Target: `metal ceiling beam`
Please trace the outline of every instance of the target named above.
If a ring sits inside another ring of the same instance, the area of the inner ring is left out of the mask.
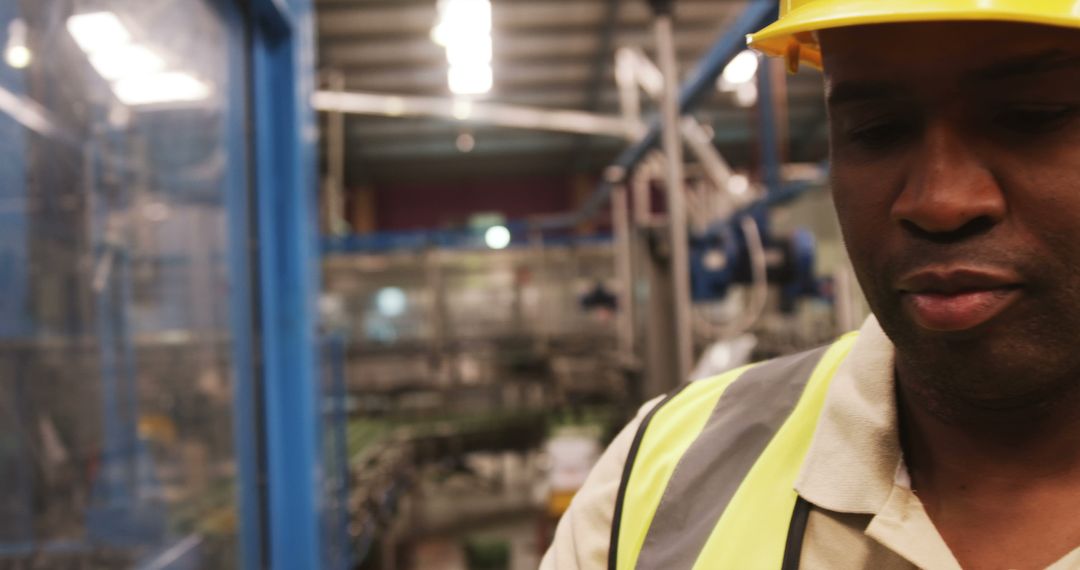
[[[313,94],[312,103],[317,110],[370,115],[395,116],[423,116],[453,118],[464,121],[535,130],[542,130],[619,137],[626,137],[628,133],[644,133],[644,125],[628,123],[621,117],[599,115],[577,111],[555,110],[462,100],[346,92],[320,91]]]
[[[427,33],[384,37],[351,36],[347,38],[327,39],[321,42],[320,53],[323,62],[333,65],[399,65],[412,61],[444,61],[445,55],[443,48],[433,43]],[[496,31],[493,37],[494,55],[500,59],[536,59],[568,57],[594,58],[604,39],[595,30],[582,28],[549,32],[524,31],[509,33]],[[705,25],[688,24],[679,30],[675,45],[681,53],[692,53],[695,58],[708,49],[715,37],[717,27],[713,21]],[[619,29],[612,24],[612,42],[619,46],[649,46],[648,32],[642,28]]]
[[[455,119],[446,120],[354,115],[348,119],[347,134],[356,146],[370,148],[382,144],[436,137],[453,137],[464,128],[469,128],[478,139],[482,136],[508,134],[512,133],[516,136],[535,136],[534,134],[522,133],[515,129],[472,122],[466,125]],[[712,140],[716,144],[746,142],[753,138],[752,124],[745,109],[698,110],[694,115],[699,121],[712,127],[715,131]],[[806,124],[814,119],[818,112],[817,108],[802,107],[792,110],[790,117],[792,123],[797,125]]]
[[[411,92],[415,90],[440,89],[445,90],[447,79],[447,67],[445,63],[432,66],[359,73],[349,73],[349,69],[342,69],[346,74],[346,82],[348,90],[384,92]],[[590,70],[587,62],[569,62],[557,64],[523,64],[494,62],[493,66],[496,90],[508,86],[522,86],[564,84],[576,84],[578,87],[587,80]]]
[[[564,153],[573,147],[574,139],[572,135],[547,133],[541,135],[536,133],[520,134],[516,136],[503,134],[486,136],[474,133],[476,143],[474,148],[466,154],[456,149],[454,136],[431,138],[418,141],[402,141],[391,144],[381,144],[360,149],[356,154],[367,160],[396,159],[414,158],[418,160],[435,157],[457,157],[464,160],[476,156],[533,155],[547,153]],[[609,152],[618,151],[621,145],[614,139],[607,139],[607,143],[599,146]]]

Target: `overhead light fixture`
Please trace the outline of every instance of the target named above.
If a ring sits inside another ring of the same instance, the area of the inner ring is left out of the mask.
[[[432,30],[431,37],[434,42],[445,47],[456,41],[467,41],[479,34],[484,33],[489,35],[492,27],[491,8],[490,0],[438,0],[437,4],[438,20]]]
[[[129,77],[118,80],[113,86],[114,93],[121,102],[131,106],[146,105],[158,103],[196,101],[206,99],[210,93],[209,86],[187,73],[183,72],[164,72],[155,74]]]
[[[722,81],[730,86],[736,86],[742,84],[751,82],[755,77],[759,66],[759,58],[757,54],[750,50],[744,50],[734,57],[726,66],[721,76]]]
[[[492,60],[492,42],[489,35],[480,34],[471,38],[461,38],[446,45],[446,57],[450,67],[459,66],[469,67],[481,64],[489,64]]]
[[[147,75],[155,73],[164,69],[165,65],[164,61],[152,51],[142,46],[130,44],[99,50],[89,55],[91,63],[101,76],[110,81],[121,79],[127,77]]]
[[[484,240],[487,246],[494,250],[501,250],[506,248],[510,243],[512,238],[509,229],[501,225],[496,225],[487,229],[484,236]]]
[[[110,12],[94,12],[75,15],[68,18],[66,25],[69,32],[83,51],[89,54],[108,48],[121,46],[127,44],[132,40],[130,34],[116,15]]]
[[[166,71],[165,61],[153,51],[134,42],[131,34],[116,15],[112,12],[102,11],[74,15],[68,18],[66,26],[72,37],[88,57],[91,64],[98,73],[111,84],[113,93],[120,102],[129,106],[136,106],[178,102],[188,102],[206,99],[211,94],[210,86],[189,73],[178,71]]]
[[[458,95],[476,95],[485,93],[491,90],[493,83],[493,70],[487,63],[475,66],[450,66],[448,73],[448,81],[451,92]]]
[[[758,88],[754,82],[739,84],[735,89],[735,101],[740,106],[746,108],[754,106],[758,100]]]
[[[491,5],[489,0],[438,0],[439,19],[431,32],[432,41],[445,47],[448,66],[448,84],[452,93],[460,95],[477,95],[490,91],[493,84],[493,73],[491,65],[493,54],[491,34]]]
[[[28,67],[32,59],[32,52],[25,46],[17,46],[6,47],[5,54],[5,60],[12,68],[21,69]]]
[[[4,52],[5,61],[13,68],[18,69],[26,68],[30,63],[32,59],[32,53],[27,44],[27,30],[25,22],[20,18],[16,18],[9,23],[8,30],[8,37]]]

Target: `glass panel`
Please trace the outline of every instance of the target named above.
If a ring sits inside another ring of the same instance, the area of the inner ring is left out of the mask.
[[[322,406],[322,415],[320,429],[322,450],[321,524],[324,568],[331,570],[351,568],[351,539],[349,534],[347,440],[347,414],[344,369],[345,341],[340,334],[325,334],[321,339],[320,391]]]
[[[251,296],[235,288],[242,265],[230,256],[227,204],[246,193],[244,150],[235,135],[244,127],[242,45],[223,17],[227,2],[184,0],[77,0],[59,2],[0,0],[0,35],[4,56],[0,69],[0,353],[0,568],[230,568],[239,564],[234,424],[237,359],[230,301]]]

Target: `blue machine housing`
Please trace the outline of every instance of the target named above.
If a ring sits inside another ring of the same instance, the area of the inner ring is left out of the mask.
[[[691,298],[696,302],[720,300],[725,297],[733,285],[747,285],[753,281],[751,260],[746,235],[737,221],[743,216],[752,216],[762,233],[762,242],[770,261],[767,272],[769,285],[779,286],[781,291],[781,311],[792,312],[799,297],[819,297],[822,289],[814,273],[816,242],[813,234],[809,230],[800,229],[785,237],[774,236],[769,232],[768,211],[764,205],[760,205],[726,222],[714,225],[703,235],[690,237]]]

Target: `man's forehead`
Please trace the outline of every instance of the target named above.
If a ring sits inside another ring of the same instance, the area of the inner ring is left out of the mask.
[[[994,22],[934,22],[864,26],[823,30],[819,36],[822,48],[826,76],[831,79],[863,78],[896,79],[907,75],[926,78],[939,77],[958,80],[991,80],[1072,66],[1080,65],[1080,30],[1025,24]]]

